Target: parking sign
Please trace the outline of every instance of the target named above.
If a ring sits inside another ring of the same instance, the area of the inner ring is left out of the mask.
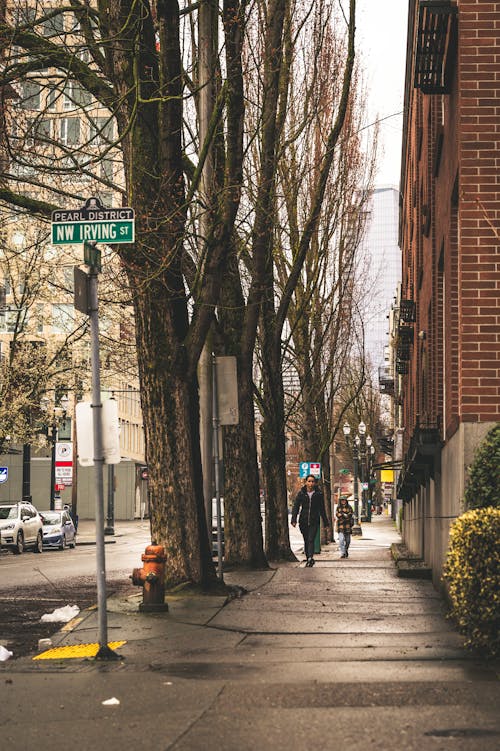
[[[299,467],[299,478],[305,478],[309,475],[319,478],[321,477],[321,463],[315,462],[300,462]]]

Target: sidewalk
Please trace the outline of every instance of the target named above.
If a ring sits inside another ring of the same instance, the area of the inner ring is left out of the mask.
[[[443,602],[429,581],[399,579],[388,547],[399,539],[389,518],[376,516],[371,524],[363,524],[363,537],[353,539],[348,560],[340,560],[336,543],[324,547],[314,568],[306,569],[301,561],[258,572],[226,572],[225,582],[244,586],[249,594],[225,604],[225,597],[168,595],[169,612],[156,615],[137,613],[141,592],[108,600],[108,640],[126,642],[116,650],[123,659],[116,663],[98,663],[93,660],[18,660],[3,675],[12,677],[12,685],[2,692],[2,710],[10,718],[4,735],[11,748],[31,747],[39,737],[32,729],[51,707],[64,707],[64,712],[44,729],[47,747],[54,751],[67,746],[65,722],[71,721],[71,736],[82,751],[158,748],[171,751],[319,751],[346,747],[350,751],[447,749],[497,751],[500,745],[498,665],[479,661],[463,650],[461,638],[445,618]],[[97,641],[97,612],[88,611],[53,640],[54,644],[75,645]],[[25,707],[30,708],[30,723],[23,721]],[[119,703],[108,707],[101,702],[115,698]]]
[[[104,539],[105,544],[114,544],[117,538],[139,534],[145,530],[149,530],[149,519],[141,520],[135,519],[133,520],[121,520],[115,521],[113,526],[114,534],[105,534]],[[78,521],[77,537],[77,545],[96,545],[96,525],[95,520],[87,520],[86,519]]]

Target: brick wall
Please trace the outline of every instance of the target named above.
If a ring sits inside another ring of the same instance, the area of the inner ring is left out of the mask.
[[[402,189],[401,241],[403,260],[403,297],[417,301],[417,314],[409,375],[404,377],[404,417],[406,449],[417,423],[441,426],[443,439],[451,438],[461,422],[500,421],[500,2],[458,2],[456,50],[452,58],[446,93],[424,93],[411,85],[407,89],[407,117]],[[417,25],[418,7],[415,3],[415,29]]]
[[[461,96],[459,114],[460,132],[458,157],[460,165],[460,227],[459,284],[460,289],[459,318],[460,335],[459,384],[459,408],[461,421],[480,422],[500,419],[500,189],[498,161],[500,157],[500,2],[459,2],[460,24],[460,40],[458,61]]]

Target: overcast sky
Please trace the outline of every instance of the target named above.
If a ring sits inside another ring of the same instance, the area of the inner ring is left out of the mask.
[[[363,63],[369,96],[369,122],[403,110],[408,0],[358,0],[356,32],[358,54]],[[401,149],[402,115],[388,118],[381,124],[379,158],[379,167],[376,179],[376,185],[399,185]]]

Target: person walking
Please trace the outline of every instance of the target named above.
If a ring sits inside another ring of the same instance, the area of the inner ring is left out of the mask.
[[[345,497],[340,497],[336,512],[338,537],[340,550],[341,553],[340,558],[348,558],[348,552],[350,544],[352,528],[354,521],[354,512],[352,508],[349,504],[347,498]]]
[[[306,557],[306,567],[311,567],[315,564],[314,557],[314,547],[315,539],[321,517],[326,528],[330,525],[325,511],[323,493],[317,488],[316,478],[312,475],[308,475],[305,484],[298,493],[293,504],[291,522],[292,526],[295,527],[297,523],[297,518],[300,509],[299,522],[299,527],[304,539],[304,550]]]

